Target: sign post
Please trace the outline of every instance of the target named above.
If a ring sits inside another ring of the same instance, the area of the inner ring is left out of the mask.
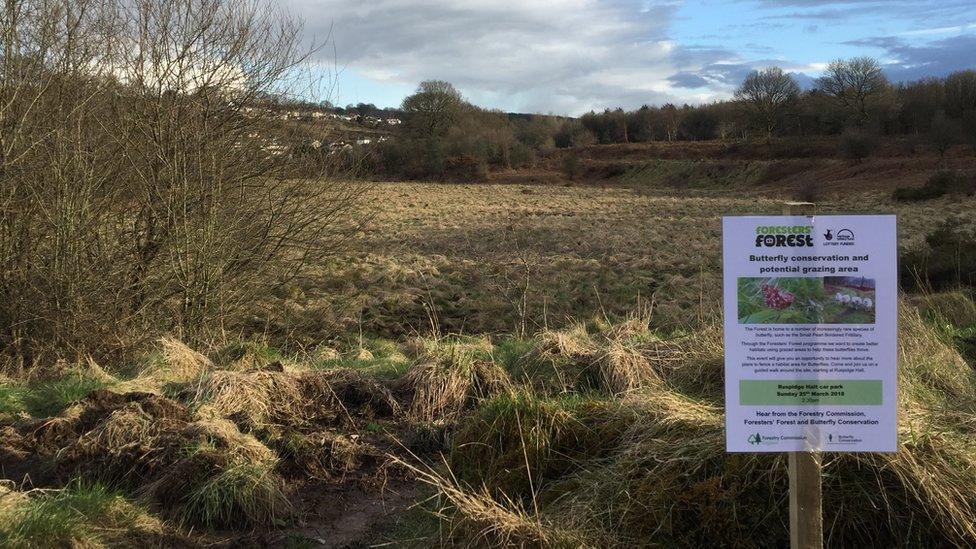
[[[818,452],[789,452],[788,459],[790,522],[790,535],[791,549],[823,549],[822,505],[822,455]],[[813,216],[815,212],[815,204],[808,202],[785,202],[783,208],[783,216]]]
[[[783,216],[728,217],[723,220],[723,260],[725,335],[726,448],[730,452],[788,452],[790,488],[790,539],[793,548],[823,548],[823,531],[821,482],[822,451],[894,452],[897,448],[896,415],[897,308],[896,223],[894,216],[814,216],[811,203],[786,203]]]

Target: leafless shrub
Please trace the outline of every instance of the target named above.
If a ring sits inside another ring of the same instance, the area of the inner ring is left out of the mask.
[[[320,162],[296,162],[287,153],[287,143],[275,142],[273,113],[253,106],[296,90],[308,51],[302,49],[298,23],[258,0],[79,0],[75,1],[7,0],[0,26],[0,128],[0,343],[29,362],[46,353],[90,353],[98,358],[127,351],[170,329],[196,340],[205,337],[210,329],[231,321],[262,291],[296,277],[311,260],[335,252],[357,225],[352,215],[364,188],[323,177],[327,167]]]

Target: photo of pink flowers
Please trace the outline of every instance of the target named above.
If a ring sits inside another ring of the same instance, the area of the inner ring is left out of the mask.
[[[874,279],[862,277],[749,277],[739,278],[737,292],[739,322],[743,324],[873,324],[875,320],[876,297]]]

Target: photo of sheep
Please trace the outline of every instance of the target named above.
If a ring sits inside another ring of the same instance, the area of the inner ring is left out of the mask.
[[[780,278],[746,277],[738,279],[738,317],[741,324],[873,324],[875,320],[876,297],[874,279],[859,277],[833,277],[784,277]]]

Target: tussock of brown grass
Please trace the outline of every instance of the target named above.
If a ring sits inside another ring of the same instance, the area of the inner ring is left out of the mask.
[[[164,336],[157,341],[156,358],[140,371],[135,378],[114,384],[112,388],[115,392],[122,393],[137,391],[148,392],[161,395],[166,384],[179,383],[186,383],[199,378],[214,368],[212,361],[203,354],[192,349],[179,339],[171,336]]]
[[[249,429],[258,429],[275,425],[300,423],[304,416],[304,396],[297,376],[281,371],[263,370],[235,371],[219,370],[205,376],[195,383],[193,401],[204,410],[221,417],[233,418],[235,422]]]
[[[270,465],[274,464],[278,458],[276,454],[252,435],[241,432],[233,422],[225,419],[202,419],[189,424],[183,429],[181,434],[188,440],[209,444],[220,450],[224,450],[240,457],[248,462]]]
[[[174,381],[186,382],[199,377],[213,368],[213,363],[203,354],[190,348],[180,340],[170,336],[159,339],[160,351],[166,366]]]
[[[83,359],[73,363],[68,363],[63,361],[59,361],[55,368],[59,376],[76,375],[82,377],[93,379],[108,383],[116,382],[116,378],[108,373],[91,357],[88,356]]]
[[[64,454],[71,466],[76,466],[78,461],[91,460],[107,468],[102,472],[107,472],[112,469],[123,469],[118,473],[125,474],[127,468],[138,460],[147,465],[155,463],[168,449],[168,445],[161,440],[168,426],[143,410],[138,403],[131,402],[113,411],[91,430],[83,433],[76,442],[66,447]]]
[[[634,316],[618,325],[611,325],[595,334],[590,334],[583,325],[577,324],[566,330],[559,331],[547,330],[538,336],[535,354],[537,358],[552,365],[559,390],[595,389],[614,395],[621,395],[648,385],[660,383],[669,369],[684,358],[685,351],[673,343],[660,339],[649,329],[647,318]]]
[[[365,361],[369,361],[374,359],[373,353],[365,348],[358,348],[353,354],[353,358],[356,360]]]
[[[337,360],[341,358],[341,355],[338,350],[328,346],[320,345],[315,348],[312,352],[312,359],[317,362]]]
[[[28,498],[26,494],[20,491],[16,490],[13,481],[4,480],[0,482],[0,523],[4,523],[10,520],[14,512],[16,512],[17,508],[27,502]]]
[[[442,475],[432,468],[414,465],[394,457],[396,463],[413,473],[421,481],[435,488],[439,493],[438,505],[432,512],[450,526],[447,540],[473,542],[489,547],[588,547],[582,537],[577,533],[561,529],[541,517],[532,515],[520,505],[510,500],[500,501],[491,495],[486,487],[473,490],[460,484],[448,469],[447,475]]]
[[[564,357],[568,359],[575,359],[588,356],[592,352],[595,345],[584,324],[578,322],[563,330],[545,330],[536,336],[538,343],[537,351],[540,355],[548,357]]]
[[[398,381],[399,391],[411,394],[408,413],[413,419],[429,422],[455,419],[474,402],[511,390],[513,384],[506,371],[495,363],[478,356],[478,348],[472,348],[464,344],[434,341],[427,343],[418,362]]]
[[[596,385],[613,394],[620,394],[632,391],[650,382],[659,380],[657,373],[653,370],[650,361],[646,358],[641,349],[618,340],[609,340],[601,353],[589,367],[596,370]]]

